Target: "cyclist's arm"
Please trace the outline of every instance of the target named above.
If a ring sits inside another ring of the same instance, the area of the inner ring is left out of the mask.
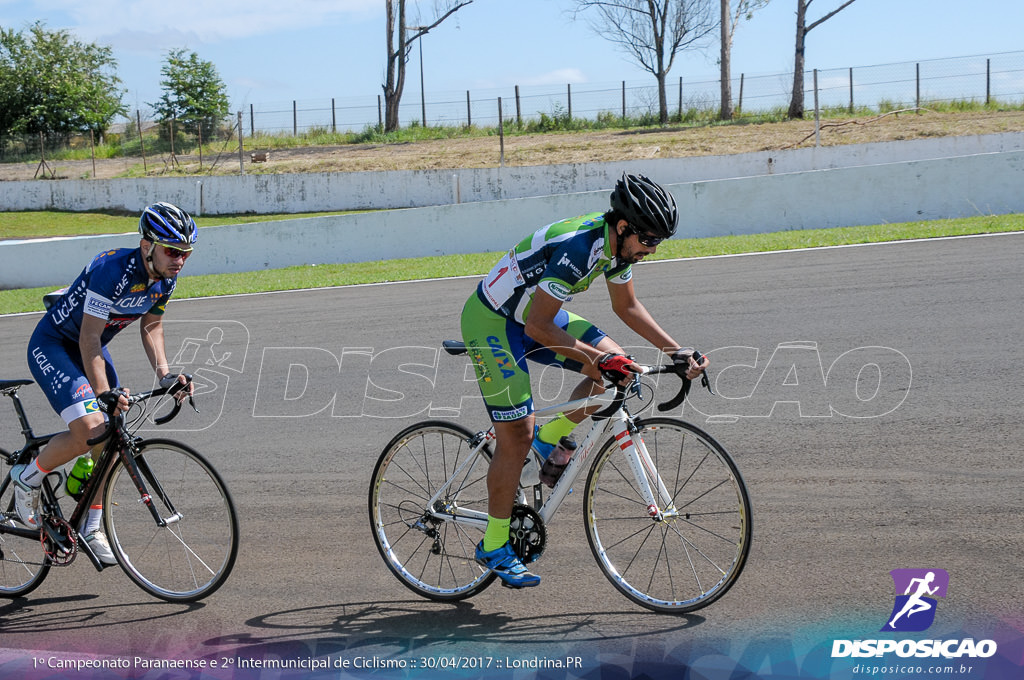
[[[602,377],[596,363],[605,353],[577,339],[554,323],[554,317],[562,307],[562,302],[539,288],[535,292],[527,317],[525,331],[531,338],[543,346],[554,349],[564,356],[578,360],[583,364],[582,372],[589,377],[600,382]]]
[[[607,282],[610,297],[613,311],[628,327],[657,348],[669,355],[681,347],[676,341],[663,330],[636,296],[632,279],[623,283]]]
[[[158,378],[162,378],[169,370],[166,356],[164,340],[164,332],[161,315],[145,313],[140,320],[140,330],[141,340],[147,356],[152,367]]]
[[[159,381],[170,373],[166,355],[164,329],[162,322],[162,314],[148,312],[142,316],[140,326],[141,340],[150,363]],[[188,382],[185,376],[178,374],[178,381],[184,384]],[[186,394],[192,394],[194,388],[190,383]],[[179,398],[184,398],[186,393],[182,392]]]

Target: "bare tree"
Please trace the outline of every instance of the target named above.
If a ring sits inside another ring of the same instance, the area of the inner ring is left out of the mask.
[[[720,0],[721,19],[720,24],[720,64],[721,100],[720,119],[725,120],[732,120],[734,112],[732,102],[731,71],[731,49],[736,28],[742,19],[750,19],[754,11],[767,5],[770,0]]]
[[[575,0],[576,12],[592,9],[597,18],[591,19],[591,26],[598,34],[623,48],[640,66],[655,76],[658,85],[659,117],[662,126],[668,122],[666,79],[677,54],[685,49],[698,45],[718,24],[713,11],[713,0]]]
[[[804,114],[804,89],[805,47],[806,35],[809,31],[831,18],[854,2],[856,0],[847,0],[834,10],[809,24],[806,17],[808,9],[814,0],[797,0],[797,19],[793,90],[788,115],[789,119],[802,118]]]
[[[414,26],[409,26],[405,0],[386,0],[386,17],[387,57],[386,81],[383,85],[385,102],[385,131],[389,132],[399,129],[399,107],[405,83],[406,69],[412,46],[418,40],[464,6],[471,4],[474,0],[434,0],[433,20],[425,22],[417,21]]]

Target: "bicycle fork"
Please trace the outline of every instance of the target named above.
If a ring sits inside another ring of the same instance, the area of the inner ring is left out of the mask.
[[[180,521],[184,517],[181,513],[176,511],[172,503],[155,477],[143,456],[136,456],[137,451],[133,444],[127,444],[122,450],[122,460],[129,475],[140,494],[140,502],[146,505],[158,526],[163,528]],[[166,518],[162,517],[147,488],[143,477],[153,486],[154,492],[171,514]]]
[[[647,504],[647,513],[654,521],[661,522],[668,516],[675,516],[677,512],[673,500],[655,466],[644,441],[633,421],[621,420],[613,428],[613,435],[629,466],[635,477],[641,495]],[[656,485],[656,489],[652,486],[652,482]]]

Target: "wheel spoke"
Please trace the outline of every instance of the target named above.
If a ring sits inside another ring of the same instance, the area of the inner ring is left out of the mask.
[[[587,538],[599,564],[613,585],[631,600],[656,611],[683,612],[706,606],[726,592],[740,574],[749,550],[751,533],[749,500],[741,478],[728,454],[710,436],[691,425],[668,417],[637,421],[644,443],[657,470],[649,481],[656,491],[659,480],[665,484],[672,504],[657,517],[650,517],[647,503],[621,449],[610,440],[597,455],[587,483],[585,498]]]

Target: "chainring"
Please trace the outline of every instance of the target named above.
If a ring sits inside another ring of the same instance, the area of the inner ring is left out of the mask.
[[[546,531],[542,518],[533,508],[522,504],[515,504],[512,511],[510,526],[510,542],[514,551],[523,563],[530,563],[538,559],[543,552],[546,542]]]
[[[40,535],[40,539],[44,553],[54,566],[67,566],[73,562],[78,552],[78,544],[77,535],[69,523],[62,519],[51,516],[43,516],[42,521],[43,530]]]

